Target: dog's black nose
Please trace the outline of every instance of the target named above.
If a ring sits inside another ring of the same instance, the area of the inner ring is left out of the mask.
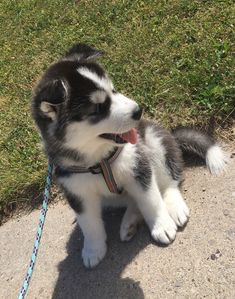
[[[135,120],[139,120],[140,119],[142,115],[143,109],[138,106],[135,110],[132,115],[132,118]]]

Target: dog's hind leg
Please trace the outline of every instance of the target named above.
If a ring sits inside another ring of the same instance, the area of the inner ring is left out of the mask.
[[[163,197],[165,203],[169,214],[179,228],[185,225],[188,220],[189,216],[189,210],[184,200],[178,187],[178,185],[176,181],[174,181],[166,188],[164,192]]]
[[[138,224],[140,224],[143,220],[143,218],[135,203],[131,201],[128,204],[127,210],[126,210],[124,215],[122,221],[120,228],[120,235],[121,241],[129,241],[135,234],[137,230]]]

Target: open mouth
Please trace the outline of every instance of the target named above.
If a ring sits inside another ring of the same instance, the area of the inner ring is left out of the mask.
[[[101,137],[105,139],[111,140],[118,144],[123,144],[128,143],[128,142],[132,144],[136,144],[137,142],[137,130],[134,128],[133,127],[130,131],[122,133],[123,134],[115,134],[107,133],[99,135]]]

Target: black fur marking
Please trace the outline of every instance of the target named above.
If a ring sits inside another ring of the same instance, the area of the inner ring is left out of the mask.
[[[166,157],[165,155],[166,161],[166,165],[168,168],[170,172],[173,179],[178,181],[179,180],[181,179],[183,169],[183,165],[182,154],[180,149],[178,145],[175,141],[173,137],[166,131],[165,130],[165,134],[163,136],[162,142],[165,148],[166,152]]]
[[[86,68],[91,72],[96,74],[101,78],[105,76],[105,72],[101,66],[99,64],[95,63],[79,63],[79,68],[82,67]]]
[[[57,105],[63,103],[66,97],[66,94],[65,89],[63,85],[62,80],[51,80],[41,88],[40,92],[37,95],[37,100],[41,102],[44,101],[45,101],[53,105]]]
[[[56,168],[55,166],[55,175],[57,178],[60,177],[69,177],[73,174],[69,171],[67,171],[67,170],[57,166]]]
[[[106,96],[105,102],[97,104],[93,104],[95,111],[90,115],[89,120],[91,124],[95,124],[101,121],[109,116],[110,112],[111,101],[110,97]]]
[[[62,187],[63,191],[65,196],[68,201],[68,202],[71,207],[76,213],[81,214],[83,212],[84,208],[82,203],[82,199],[75,195],[71,193],[67,190]]]
[[[65,55],[68,58],[77,59],[81,61],[86,60],[86,61],[98,58],[104,54],[104,52],[96,49],[84,44],[75,44],[72,48],[71,47]]]
[[[50,136],[49,138],[45,132],[43,132],[45,137],[44,137],[47,141],[47,143],[45,145],[45,149],[46,153],[49,157],[53,164],[54,163],[56,165],[61,165],[61,160],[63,160],[63,158],[68,158],[75,161],[76,162],[80,161],[84,158],[83,157],[78,151],[71,149],[66,148],[64,147],[62,142],[54,137]]]
[[[149,187],[151,183],[152,172],[148,158],[145,155],[140,149],[138,149],[137,154],[137,164],[135,168],[134,169],[134,176],[137,182],[140,183],[144,190],[146,191]]]
[[[65,58],[50,66],[42,78],[35,90],[35,94],[32,103],[32,113],[36,123],[40,129],[43,138],[45,142],[45,149],[52,162],[60,166],[60,161],[65,157],[75,161],[80,161],[84,158],[78,151],[64,147],[64,140],[67,126],[73,121],[80,121],[87,120],[94,124],[109,116],[110,110],[110,99],[108,95],[104,103],[99,104],[98,108],[101,113],[97,114],[97,105],[91,101],[90,96],[92,93],[102,89],[98,87],[93,81],[81,75],[78,71],[79,67],[84,67],[101,77],[106,76],[104,71],[98,64],[89,62],[69,59]],[[40,108],[42,101],[47,101],[52,103],[56,116],[56,122],[46,115]],[[67,55],[73,55],[73,51],[79,51],[76,47]],[[82,51],[86,48],[82,46]]]
[[[166,162],[166,166],[169,170],[170,174],[174,180],[180,180],[181,178],[182,173],[183,169],[183,165],[182,154],[178,144],[176,142],[173,136],[166,130],[154,122],[149,120],[141,120],[138,127],[138,132],[144,143],[146,138],[145,134],[146,130],[147,127],[151,127],[156,133],[156,137],[161,138],[162,138],[162,143],[166,151],[166,157],[165,155]]]

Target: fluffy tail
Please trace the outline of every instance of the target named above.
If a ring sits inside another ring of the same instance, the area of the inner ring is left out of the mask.
[[[221,147],[217,144],[215,142],[210,136],[195,129],[185,127],[181,127],[176,129],[172,132],[181,149],[183,153],[192,153],[197,155],[205,160],[206,164],[210,171],[213,175],[217,175],[224,170],[227,160],[226,154],[224,152]]]

